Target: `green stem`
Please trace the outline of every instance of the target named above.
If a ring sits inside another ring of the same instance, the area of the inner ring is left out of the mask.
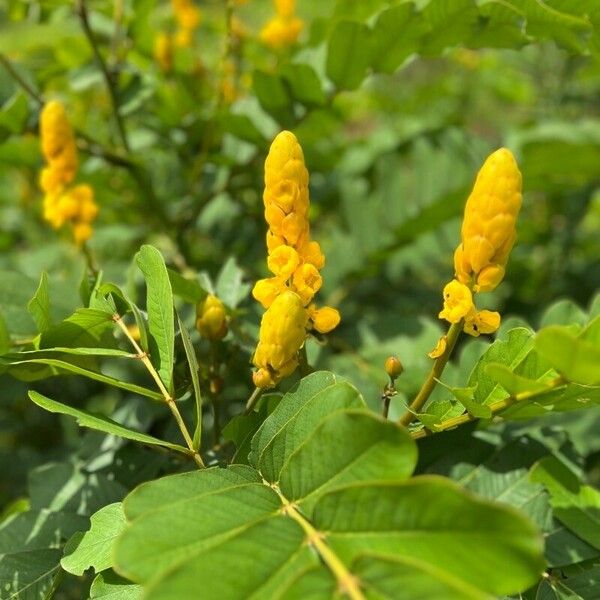
[[[245,408],[244,415],[250,414],[253,410],[256,404],[260,398],[264,389],[256,387],[247,402]]]
[[[306,342],[299,351],[298,355],[298,359],[300,371],[301,376],[304,377],[310,374],[312,371],[308,361],[306,346]]]
[[[553,380],[548,382],[548,387],[543,390],[525,392],[508,396],[505,398],[492,403],[488,405],[492,415],[495,415],[515,404],[544,394],[552,390],[565,385],[569,383],[561,376]],[[479,419],[468,412],[459,416],[451,418],[436,425],[434,430],[423,429],[412,434],[412,439],[419,439],[454,428]]]
[[[83,29],[92,49],[94,56],[103,75],[110,99],[115,120],[121,141],[122,145],[126,152],[130,152],[130,148],[123,120],[120,113],[114,79],[109,71],[105,61],[100,52],[98,46],[95,36],[91,28],[85,0],[77,0],[77,10]]]
[[[0,63],[6,70],[9,74],[19,85],[39,106],[43,106],[44,102],[42,95],[33,88],[18,72],[6,56],[0,53]]]
[[[418,393],[409,406],[409,410],[399,419],[398,423],[404,426],[408,426],[416,417],[415,413],[420,411],[433,391],[447,363],[459,337],[463,327],[463,320],[458,323],[452,324],[449,329],[446,338],[446,347],[442,355],[436,359],[429,374]]]
[[[306,535],[306,543],[310,544],[318,554],[336,579],[338,586],[338,590],[342,595],[346,595],[352,600],[366,600],[360,588],[360,581],[356,575],[352,574],[343,562],[325,542],[325,534],[314,527],[311,522],[302,515],[295,504],[291,502],[284,496],[276,485],[269,485],[278,495],[283,505],[281,512],[291,518],[298,523]]]
[[[158,373],[152,364],[147,354],[141,348],[133,337],[124,323],[121,316],[114,314],[113,319],[130,342],[135,349],[139,358],[142,362],[154,380],[172,414],[175,419],[190,452],[190,455],[196,463],[199,468],[204,468],[205,466],[200,455],[194,448],[193,442],[186,425],[177,407],[175,400],[167,390]]]

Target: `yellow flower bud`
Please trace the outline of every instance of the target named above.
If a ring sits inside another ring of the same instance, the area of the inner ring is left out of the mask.
[[[259,342],[252,361],[262,374],[256,376],[261,382],[269,380],[261,370],[265,371],[271,376],[269,385],[275,384],[283,377],[291,373],[296,368],[298,361],[297,355],[305,340],[308,316],[300,298],[297,294],[291,291],[285,291],[277,297],[263,316],[260,327]],[[265,387],[258,384],[255,377],[254,383],[259,387]]]
[[[321,250],[319,243],[315,241],[311,241],[304,244],[299,250],[300,257],[305,263],[309,263],[319,270],[323,268],[325,264],[325,257]]]
[[[304,22],[300,19],[296,17],[284,18],[278,15],[274,17],[264,25],[260,32],[260,39],[265,45],[275,49],[280,49],[295,44],[304,26]]]
[[[340,323],[341,318],[339,311],[331,307],[324,307],[317,309],[312,305],[308,310],[309,315],[313,328],[320,333],[327,333],[333,330]]]
[[[200,334],[204,337],[211,340],[218,340],[223,338],[227,333],[227,316],[225,307],[219,298],[210,294],[196,307],[196,327]]]
[[[485,310],[477,311],[473,310],[465,319],[465,323],[463,329],[464,332],[472,336],[477,337],[481,334],[490,334],[495,332],[499,328],[501,320],[500,314],[498,312]]]
[[[386,372],[390,378],[395,379],[401,375],[404,369],[402,364],[400,360],[395,356],[390,356],[385,360],[384,367]]]
[[[456,280],[453,280],[445,286],[443,291],[444,303],[444,308],[439,314],[439,319],[444,319],[451,323],[458,323],[472,311],[474,306],[471,292],[467,286]]]
[[[468,284],[473,282],[473,291],[491,291],[498,285],[504,274],[504,269],[516,237],[516,220],[521,206],[522,196],[522,177],[512,153],[505,148],[501,148],[488,157],[478,174],[472,191],[467,201],[461,232],[461,243],[457,249],[454,257],[456,275],[459,281]]]
[[[296,0],[275,0],[275,6],[277,14],[284,18],[288,18],[293,16],[295,12],[296,4]]]

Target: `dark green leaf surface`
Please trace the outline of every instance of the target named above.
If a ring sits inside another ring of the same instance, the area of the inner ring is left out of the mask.
[[[149,245],[143,245],[136,257],[136,261],[146,280],[147,292],[146,299],[150,338],[149,343],[151,360],[167,390],[171,388],[174,356],[174,313],[173,296],[168,273],[162,256],[157,249]]]
[[[144,433],[131,430],[102,415],[90,413],[86,411],[74,408],[48,398],[34,391],[30,391],[29,396],[32,401],[42,408],[51,412],[68,415],[76,418],[79,425],[100,431],[112,435],[146,444],[166,447],[182,452],[187,452],[187,449],[179,445],[164,441]]]

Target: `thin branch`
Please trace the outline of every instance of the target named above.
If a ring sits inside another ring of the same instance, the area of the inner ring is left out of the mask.
[[[82,26],[87,37],[99,67],[103,75],[110,98],[117,127],[123,148],[129,153],[130,148],[123,120],[120,113],[115,84],[114,80],[99,49],[95,36],[91,28],[85,0],[77,0],[77,10]]]
[[[18,72],[6,56],[0,53],[0,63],[7,71],[10,75],[29,96],[41,107],[45,102],[42,95],[29,84]]]
[[[398,423],[407,427],[416,417],[415,413],[418,413],[422,408],[434,389],[454,348],[463,327],[463,320],[458,323],[452,324],[448,331],[445,350],[442,355],[436,359],[428,376],[418,393],[410,404],[406,413],[399,419]]]
[[[491,412],[492,416],[506,409],[515,404],[544,394],[568,383],[562,376],[548,382],[548,386],[546,389],[520,393],[511,395],[487,405]],[[435,430],[424,429],[411,433],[412,439],[421,439],[459,426],[480,419],[469,413],[465,413],[456,417],[451,418],[435,426]]]
[[[146,353],[141,348],[133,337],[124,323],[120,315],[114,315],[113,319],[138,353],[138,356],[156,383],[167,405],[171,411],[176,421],[192,457],[199,468],[204,468],[205,466],[200,455],[194,448],[193,442],[186,425],[179,411],[174,399],[168,391]]]

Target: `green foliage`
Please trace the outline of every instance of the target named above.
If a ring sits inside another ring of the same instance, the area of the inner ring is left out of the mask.
[[[243,596],[271,597],[301,588],[304,594],[332,593],[336,584],[326,567],[341,561],[367,591],[388,587],[392,566],[410,571],[413,589],[429,586],[446,597],[486,597],[486,593],[511,593],[533,582],[543,565],[539,555],[540,543],[534,528],[516,514],[470,498],[454,486],[437,478],[418,478],[408,481],[416,456],[414,444],[404,430],[354,405],[356,401],[344,382],[336,382],[332,375],[320,371],[303,380],[296,389],[284,397],[253,438],[253,467],[237,465],[175,476],[142,486],[125,500],[125,514],[130,524],[116,545],[116,569],[124,575],[144,585],[150,598],[176,598],[183,593],[200,594],[208,598]],[[493,578],[482,565],[475,549],[486,547],[487,559],[498,566]],[[305,542],[318,536],[328,551],[315,547],[324,562],[320,565]],[[221,573],[207,588],[205,578],[216,569]],[[240,579],[235,581],[225,575],[235,569]],[[356,511],[356,506],[368,506],[370,510]],[[462,549],[458,554],[449,550],[457,545]],[[326,447],[328,460],[321,459]],[[218,566],[210,561],[218,555]]]

